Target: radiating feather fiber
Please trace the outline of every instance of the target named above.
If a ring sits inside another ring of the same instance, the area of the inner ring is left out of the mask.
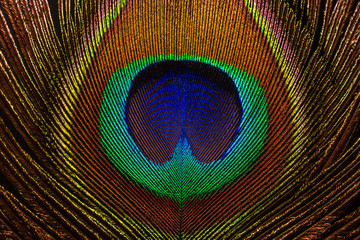
[[[0,0],[0,239],[360,239],[360,2],[353,0],[75,0]]]

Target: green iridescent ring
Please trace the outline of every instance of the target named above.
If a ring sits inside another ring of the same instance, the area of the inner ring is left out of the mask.
[[[267,102],[263,91],[255,78],[242,71],[224,63],[207,58],[185,55],[180,56],[162,55],[136,61],[116,71],[110,78],[106,87],[101,105],[100,118],[100,128],[102,144],[109,159],[119,171],[143,186],[159,195],[169,197],[180,201],[195,196],[202,196],[232,181],[248,170],[253,163],[258,159],[266,139],[268,124]],[[134,77],[148,65],[166,60],[186,60],[202,62],[222,70],[232,78],[238,91],[243,110],[242,120],[235,137],[221,160],[208,163],[201,163],[192,155],[190,146],[186,139],[180,140],[170,160],[162,164],[155,163],[145,158],[130,135],[125,118],[125,110],[127,98]]]

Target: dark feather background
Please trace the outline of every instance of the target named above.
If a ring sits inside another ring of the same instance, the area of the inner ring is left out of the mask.
[[[129,0],[54,0],[0,0],[0,239],[356,239],[360,238],[360,87],[360,2],[353,0]]]

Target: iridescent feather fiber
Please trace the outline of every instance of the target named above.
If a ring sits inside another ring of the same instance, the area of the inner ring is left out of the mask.
[[[360,92],[360,2],[352,0],[197,0],[0,0],[0,239],[360,239]]]

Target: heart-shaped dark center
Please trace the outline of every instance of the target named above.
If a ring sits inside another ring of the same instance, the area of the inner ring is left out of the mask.
[[[237,89],[232,79],[221,70],[208,64],[192,61],[162,61],[148,66],[137,74],[133,82],[128,96],[125,115],[130,134],[140,150],[147,159],[157,163],[163,163],[171,159],[178,142],[182,138],[186,138],[191,147],[192,154],[200,162],[207,163],[217,160],[223,155],[231,143],[239,127],[242,115],[242,109]]]

